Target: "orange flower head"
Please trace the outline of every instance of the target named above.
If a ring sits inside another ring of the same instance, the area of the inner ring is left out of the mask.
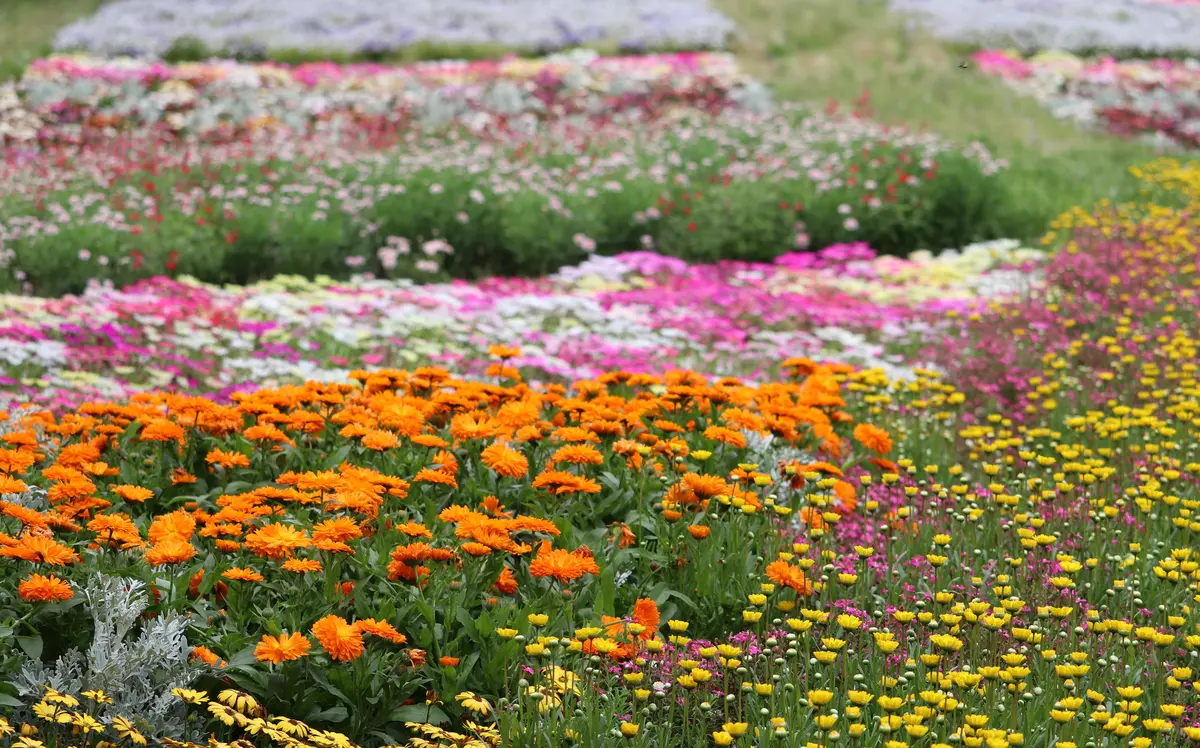
[[[299,633],[285,634],[278,636],[264,635],[254,651],[256,659],[261,662],[270,662],[277,665],[284,662],[298,659],[308,654],[311,648],[311,643],[307,637]]]
[[[18,584],[18,593],[22,600],[29,602],[59,602],[70,600],[74,594],[68,582],[58,577],[52,575],[46,576],[38,574],[32,574]]]
[[[893,447],[893,442],[889,433],[883,429],[866,423],[857,425],[853,431],[853,437],[865,447],[880,456],[890,453]]]
[[[511,478],[522,478],[528,473],[528,462],[524,455],[502,443],[497,442],[484,449],[481,454],[482,462],[490,469],[498,475]]]
[[[316,637],[332,660],[339,662],[351,661],[362,655],[364,648],[361,631],[340,617],[333,615],[328,615],[315,623],[312,629],[312,634]]]

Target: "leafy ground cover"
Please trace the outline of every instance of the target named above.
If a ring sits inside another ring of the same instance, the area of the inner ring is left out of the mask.
[[[1118,61],[1112,58],[1082,59],[1068,53],[1039,54],[1026,59],[1011,51],[987,50],[975,54],[974,59],[981,71],[1001,78],[1016,90],[1034,97],[1058,117],[1073,120],[1086,127],[1103,129],[1116,134],[1141,136],[1187,148],[1200,147],[1200,66],[1194,61],[1181,62],[1168,59]]]
[[[0,288],[47,295],[82,291],[88,280],[108,278],[121,285],[160,274],[187,274],[209,282],[249,283],[281,273],[348,277],[354,270],[420,278],[540,275],[582,260],[591,249],[606,254],[641,247],[694,261],[765,260],[799,248],[863,240],[882,252],[901,253],[916,247],[953,247],[1000,237],[1032,238],[1045,227],[1031,216],[1044,210],[1007,188],[1003,163],[978,144],[960,147],[937,137],[888,129],[856,114],[787,105],[766,116],[747,111],[718,85],[698,85],[688,76],[682,90],[670,88],[627,99],[629,116],[596,116],[583,106],[541,120],[533,111],[501,128],[478,129],[478,117],[499,111],[482,88],[467,92],[460,108],[448,107],[450,125],[422,127],[412,108],[374,116],[350,107],[300,133],[285,126],[216,131],[207,142],[178,137],[170,127],[139,128],[127,135],[67,146],[47,138],[39,147],[9,149],[0,212]],[[389,247],[403,241],[430,249],[420,263],[408,254],[384,267]],[[592,91],[546,84],[563,106],[593,97]],[[711,115],[687,107],[709,103]]]
[[[1002,241],[941,254],[915,253],[907,260],[877,255],[863,244],[836,246],[814,253],[788,253],[770,264],[728,262],[695,266],[651,251],[592,258],[542,279],[490,279],[476,283],[415,284],[410,281],[360,278],[347,282],[284,277],[247,287],[214,287],[191,280],[146,280],[119,291],[96,284],[81,296],[58,299],[0,297],[5,320],[0,329],[0,409],[30,401],[58,412],[92,401],[163,388],[215,396],[219,401],[255,387],[300,384],[307,380],[342,381],[357,367],[438,365],[481,378],[493,364],[488,341],[505,340],[522,350],[507,363],[531,381],[568,383],[616,369],[653,375],[678,366],[760,381],[780,376],[779,362],[795,355],[842,360],[904,377],[914,364],[903,355],[936,330],[945,311],[968,312],[984,301],[1018,293],[1035,281],[1039,252]]]
[[[512,341],[491,341],[494,364],[479,380],[436,369],[355,371],[347,382],[259,390],[226,403],[160,392],[54,414],[13,413],[4,436],[3,607],[12,635],[3,655],[15,742],[57,744],[72,733],[131,743],[164,732],[190,746],[211,732],[217,743],[344,745],[673,745],[1007,745],[1168,744],[1199,734],[1195,709],[1194,531],[1200,468],[1196,451],[1198,259],[1188,238],[1195,214],[1146,202],[1066,215],[1056,224],[1065,248],[1046,263],[1041,289],[957,316],[941,347],[945,372],[892,383],[884,373],[798,358],[783,363],[790,374],[756,385],[680,372],[662,376],[613,371],[561,387],[520,382]],[[1163,162],[1144,171],[1156,186],[1200,195],[1194,169]],[[134,673],[142,688],[118,687],[114,673]],[[90,627],[107,634],[86,653]]]

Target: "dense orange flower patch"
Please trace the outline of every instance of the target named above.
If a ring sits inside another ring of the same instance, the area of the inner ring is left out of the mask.
[[[786,471],[800,490],[814,470],[840,476],[854,448],[841,384],[850,377],[871,381],[846,369],[793,360],[799,381],[750,387],[730,378],[711,382],[689,371],[656,376],[615,373],[565,387],[460,380],[442,369],[359,371],[351,384],[312,383],[237,395],[231,405],[177,394],[145,393],[123,403],[90,403],[59,419],[44,411],[4,415],[12,427],[0,436],[0,555],[14,561],[0,575],[28,605],[70,600],[91,574],[118,574],[143,581],[150,592],[148,615],[187,614],[192,655],[213,683],[232,682],[276,710],[291,701],[310,705],[308,719],[381,688],[399,705],[470,688],[500,693],[491,636],[535,610],[553,610],[573,621],[601,621],[598,655],[619,663],[655,644],[662,605],[669,614],[709,607],[715,619],[762,579],[776,580],[802,597],[814,592],[803,570],[779,559],[758,570],[742,534],[799,521],[818,528],[828,515],[797,513],[799,497],[766,492],[773,471]],[[372,730],[404,735],[403,720],[363,708],[343,728],[358,739]],[[751,443],[772,441],[808,455],[806,460],[759,466]],[[733,587],[704,576],[705,566],[737,557],[746,578]],[[891,440],[885,430],[860,424],[854,434],[861,447],[886,454]],[[853,512],[856,488],[839,480],[829,512]],[[364,678],[342,670],[361,662],[378,677]],[[269,686],[275,672],[289,679],[286,694]],[[647,585],[658,584],[657,599],[636,596]],[[47,624],[69,614],[43,608]]]

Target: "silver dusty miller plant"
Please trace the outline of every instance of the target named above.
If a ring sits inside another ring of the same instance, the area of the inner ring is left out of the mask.
[[[87,652],[72,649],[59,658],[52,669],[47,669],[38,659],[28,658],[14,684],[23,698],[39,698],[47,687],[75,695],[86,689],[101,689],[113,698],[112,711],[149,726],[154,735],[168,735],[177,739],[194,739],[196,730],[186,725],[184,705],[171,693],[172,689],[189,687],[203,671],[202,666],[189,661],[191,650],[186,638],[187,620],[178,614],[170,614],[146,620],[136,638],[129,636],[148,603],[145,585],[141,581],[96,573],[84,585],[83,594],[95,625],[93,641]]]

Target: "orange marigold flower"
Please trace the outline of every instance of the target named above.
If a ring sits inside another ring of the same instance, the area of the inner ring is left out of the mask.
[[[223,668],[228,664],[209,648],[202,646],[195,646],[192,651],[192,659],[201,661],[210,666],[216,668]]]
[[[364,447],[371,450],[380,452],[394,448],[399,445],[399,438],[394,434],[388,431],[378,430],[372,430],[364,435],[361,440]]]
[[[311,631],[321,644],[332,660],[340,662],[351,661],[362,655],[364,649],[362,634],[358,628],[346,622],[343,618],[333,615],[328,615],[315,623]]]
[[[460,663],[460,658],[448,656],[443,656],[439,658],[439,664],[444,667],[455,667]]]
[[[511,518],[511,513],[505,511],[505,507],[499,503],[499,500],[494,495],[488,495],[483,498],[480,505],[488,512],[495,516],[505,518]]]
[[[478,557],[488,555],[492,552],[492,548],[483,544],[475,542],[465,542],[461,547],[463,551],[472,556]]]
[[[491,345],[488,349],[488,354],[503,359],[507,359],[520,356],[520,351],[519,347],[499,345]]]
[[[509,567],[505,566],[493,586],[495,589],[504,594],[511,595],[515,595],[518,589],[518,583],[513,573]]]
[[[72,588],[68,582],[54,575],[46,576],[34,573],[19,583],[18,588],[18,593],[22,600],[29,602],[59,602],[70,600],[74,595]]]
[[[600,485],[594,481],[565,471],[545,470],[538,475],[531,484],[536,488],[543,488],[556,495],[560,495],[568,493],[587,493],[592,494],[601,492]]]
[[[20,538],[16,543],[0,548],[0,557],[16,558],[36,563],[42,563],[53,566],[65,566],[71,563],[79,562],[80,558],[74,550],[57,542],[51,538],[41,535],[35,535],[27,533]]]
[[[601,440],[599,436],[589,429],[578,427],[573,427],[563,426],[555,430],[552,435],[556,439],[566,442],[590,442],[597,443]]]
[[[49,527],[49,517],[43,513],[18,504],[0,500],[0,514],[16,519],[23,525],[27,527],[45,528]]]
[[[196,548],[188,541],[176,535],[168,535],[152,545],[145,553],[146,562],[153,566],[158,566],[181,563],[194,558],[197,554]]]
[[[557,464],[563,463],[601,465],[604,461],[604,457],[597,449],[586,444],[570,444],[557,449],[550,458],[552,463]]]
[[[639,639],[648,640],[655,636],[661,621],[660,612],[656,604],[652,599],[642,598],[635,602],[632,615],[633,621],[645,627],[639,635]]]
[[[394,628],[389,622],[372,619],[363,619],[355,622],[354,626],[360,630],[363,634],[373,635],[378,636],[399,645],[404,645],[407,641],[407,637]]]
[[[151,542],[156,543],[168,536],[176,536],[187,541],[194,535],[197,524],[196,519],[182,509],[174,512],[156,517],[149,527],[148,536]]]
[[[362,538],[362,530],[358,523],[347,517],[340,517],[320,522],[313,527],[312,538],[314,542],[328,540],[338,542],[343,542],[353,539]]]
[[[423,524],[409,521],[401,525],[396,526],[396,530],[410,537],[422,537],[432,539],[432,532]]]
[[[853,512],[857,508],[858,502],[855,489],[853,485],[843,480],[839,480],[834,485],[833,489],[835,494],[839,500],[838,508],[845,513]]]
[[[0,495],[11,494],[16,494],[23,493],[28,490],[28,486],[23,481],[4,474],[0,472]]]
[[[111,491],[118,496],[128,502],[143,503],[153,496],[153,492],[149,489],[143,487],[131,485],[116,485],[111,487]]]
[[[38,462],[38,458],[32,451],[22,450],[13,450],[0,448],[0,473],[15,474],[23,473],[36,463]]]
[[[334,553],[339,553],[354,554],[354,549],[346,543],[325,538],[314,540],[311,547],[317,550]]]
[[[265,441],[287,443],[294,446],[295,442],[284,432],[276,426],[269,424],[259,424],[245,429],[242,436],[251,441]]]
[[[881,456],[888,454],[893,449],[893,442],[889,433],[885,430],[871,424],[864,423],[857,425],[853,431],[853,437],[864,446]]]
[[[702,525],[690,525],[687,529],[693,538],[700,540],[706,539],[710,535],[711,529],[710,527]]]
[[[169,420],[160,418],[152,420],[144,425],[139,436],[140,441],[164,442],[171,441],[176,441],[182,444],[186,433],[182,427]]]
[[[766,574],[769,580],[776,584],[790,587],[802,595],[811,595],[813,591],[811,583],[799,567],[789,565],[786,561],[778,560],[769,564],[766,568]]]
[[[229,452],[218,449],[213,449],[207,454],[205,459],[208,464],[222,467],[227,469],[238,468],[248,468],[250,464],[249,456],[236,452]]]
[[[256,582],[264,580],[264,577],[259,573],[253,570],[239,567],[233,567],[222,573],[221,577],[232,580]]]
[[[295,660],[307,655],[311,648],[311,643],[307,637],[300,633],[284,634],[278,636],[264,635],[254,650],[254,655],[259,662],[270,662],[277,665],[283,662]]]
[[[193,484],[197,482],[198,478],[182,468],[177,468],[172,472],[171,477],[172,485],[176,485]]]
[[[458,484],[454,476],[445,472],[428,468],[422,468],[412,479],[412,483],[434,483],[448,486],[452,488],[457,488]]]
[[[345,484],[345,478],[331,471],[305,473],[295,476],[295,485],[298,490],[324,493],[328,493],[339,489]]]
[[[451,421],[450,430],[452,435],[456,440],[463,441],[474,439],[484,439],[494,437],[498,430],[497,425],[489,416],[477,413],[465,413],[455,416]]]
[[[254,555],[275,559],[288,558],[295,550],[310,546],[311,542],[303,530],[291,526],[278,523],[273,523],[256,530],[247,535],[245,539],[246,546]]]
[[[550,577],[555,579],[564,584],[590,573],[598,573],[598,568],[591,557],[580,553],[551,548],[549,541],[544,541],[539,547],[537,554],[529,567],[530,575],[537,578]]]
[[[419,434],[414,436],[410,437],[410,441],[415,445],[431,448],[445,448],[449,446],[448,442],[441,438],[433,435],[425,434]]]
[[[683,475],[681,479],[683,485],[701,499],[712,498],[719,495],[728,495],[734,490],[722,477],[711,475],[703,475],[690,472]]]
[[[747,441],[745,436],[741,433],[728,428],[717,426],[710,426],[702,433],[705,438],[725,444],[737,448],[743,448],[747,446]]]
[[[636,544],[636,536],[630,527],[625,523],[614,523],[614,533],[613,542],[617,543],[619,548],[626,548],[631,547]]]
[[[496,442],[483,450],[481,454],[481,461],[491,470],[501,476],[512,478],[520,478],[526,475],[528,471],[528,462],[524,455],[500,442]]]
[[[525,515],[519,515],[507,523],[508,527],[511,532],[529,532],[542,533],[557,536],[562,533],[552,521],[543,518],[533,517]]]
[[[322,565],[319,561],[310,559],[289,559],[282,564],[281,568],[288,571],[299,573],[316,572],[322,570]]]

